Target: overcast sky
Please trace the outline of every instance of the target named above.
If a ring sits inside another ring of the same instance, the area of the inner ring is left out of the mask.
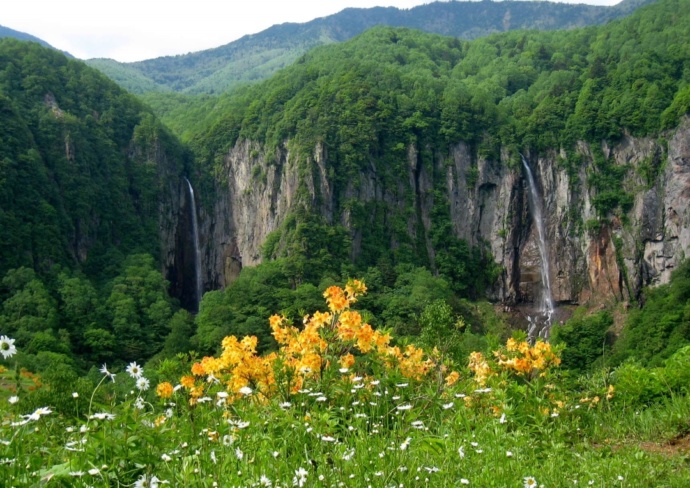
[[[287,22],[304,22],[338,12],[348,7],[396,6],[403,9],[431,2],[423,0],[322,0],[318,1],[278,0],[3,0],[0,10],[0,25],[33,35],[81,59],[104,57],[126,62],[153,58],[166,55],[182,54],[220,46],[246,35],[259,32],[275,24]],[[601,5],[613,5],[621,0],[567,0],[573,3],[585,3]]]

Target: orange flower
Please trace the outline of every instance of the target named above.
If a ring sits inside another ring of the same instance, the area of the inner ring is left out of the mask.
[[[352,367],[355,363],[355,358],[352,354],[348,353],[340,357],[339,362],[341,366],[341,367],[350,369],[348,368]]]
[[[197,362],[198,363],[194,363],[191,369],[192,373],[196,376],[202,376],[206,375],[206,372],[202,364]]]
[[[340,287],[335,286],[331,286],[325,291],[323,295],[326,299],[328,304],[329,309],[333,312],[339,312],[347,308],[349,304],[344,292]]]
[[[458,372],[457,371],[453,371],[447,375],[445,379],[445,386],[448,387],[453,385],[454,384],[459,380],[460,376]]]
[[[188,389],[191,389],[195,384],[195,378],[192,376],[186,375],[188,376],[183,376],[180,381],[181,385]]]
[[[156,389],[156,394],[160,397],[165,399],[171,397],[173,393],[173,387],[171,383],[168,382],[159,383]]]

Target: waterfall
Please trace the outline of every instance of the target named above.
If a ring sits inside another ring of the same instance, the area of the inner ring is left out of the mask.
[[[194,247],[194,263],[196,284],[195,284],[197,309],[203,293],[202,271],[201,266],[201,259],[199,241],[199,236],[195,198],[194,190],[189,180],[185,177],[189,193],[191,213],[192,231]]]
[[[554,308],[550,278],[550,264],[544,226],[544,222],[542,208],[542,200],[540,196],[531,170],[525,158],[521,154],[521,160],[526,172],[529,192],[528,193],[529,207],[533,222],[537,230],[538,245],[538,249],[542,264],[540,270],[542,286],[538,312],[542,317],[541,324],[537,317],[527,317],[530,323],[528,333],[530,340],[534,341],[538,335],[547,339],[550,330]]]

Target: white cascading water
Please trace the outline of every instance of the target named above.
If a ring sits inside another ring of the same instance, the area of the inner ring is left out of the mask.
[[[203,294],[203,288],[199,239],[195,198],[194,190],[189,180],[185,177],[186,182],[188,187],[190,202],[192,222],[192,229],[194,248],[195,269],[196,287],[196,304],[198,310],[199,303]]]
[[[525,158],[521,155],[522,163],[526,172],[528,184],[528,196],[530,211],[534,224],[537,230],[537,243],[542,265],[540,271],[542,285],[538,311],[541,317],[528,317],[529,323],[528,336],[531,342],[535,341],[537,337],[547,338],[552,324],[552,319],[554,312],[554,305],[552,297],[552,290],[550,280],[550,264],[544,226],[544,220],[542,214],[542,202],[531,170]]]

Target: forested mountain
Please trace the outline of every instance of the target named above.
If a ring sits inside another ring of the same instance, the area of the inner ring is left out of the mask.
[[[631,16],[600,27],[554,32],[509,32],[470,42],[399,28],[377,27],[345,43],[317,48],[269,80],[207,104],[201,122],[185,119],[197,132],[189,136],[203,171],[215,175],[218,192],[202,217],[206,281],[218,286],[232,279],[229,256],[251,266],[267,258],[287,257],[295,282],[315,280],[349,262],[365,268],[380,261],[424,265],[450,279],[458,293],[475,293],[498,276],[494,297],[518,303],[531,297],[528,263],[535,244],[521,171],[520,152],[530,161],[546,197],[547,233],[554,257],[570,256],[553,263],[556,300],[563,302],[586,300],[588,296],[634,298],[642,286],[655,280],[666,280],[689,244],[660,209],[687,206],[671,165],[666,158],[684,160],[684,131],[663,133],[676,127],[689,108],[690,45],[683,34],[690,28],[689,0],[668,0],[641,9]],[[680,211],[675,226],[684,226]],[[496,261],[498,269],[485,264]]]
[[[169,246],[174,246],[180,203],[178,193],[179,179],[189,161],[182,146],[153,116],[150,109],[96,70],[35,43],[3,38],[0,42],[0,234],[0,331],[13,336],[29,355],[35,354],[32,370],[50,368],[56,356],[74,365],[76,361],[97,361],[123,354],[132,358],[152,355],[162,348],[174,308],[161,272]]]
[[[518,29],[536,29],[543,30],[564,29],[604,23],[629,13],[636,7],[654,0],[626,0],[613,7],[541,2],[509,1],[495,2],[486,0],[479,2],[434,2],[405,10],[379,7],[366,9],[348,8],[339,13],[302,24],[288,23],[276,25],[257,34],[249,35],[221,47],[184,55],[170,56],[132,63],[118,63],[112,60],[93,59],[86,62],[102,71],[131,92],[140,94],[152,91],[173,91],[189,93],[220,93],[234,86],[267,78],[281,68],[289,65],[310,49],[321,45],[345,41],[377,25],[404,27],[465,39],[472,39],[499,32]]]

